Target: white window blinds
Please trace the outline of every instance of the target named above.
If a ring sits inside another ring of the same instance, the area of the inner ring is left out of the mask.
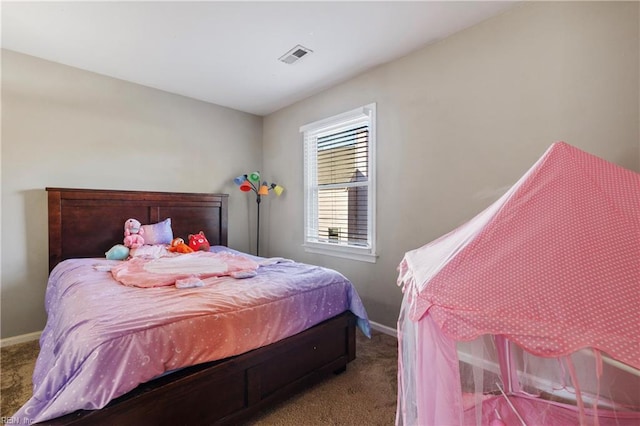
[[[374,126],[375,112],[375,105],[369,105],[353,111],[315,123],[303,127],[305,146],[305,247],[315,251],[363,260],[362,256],[374,255],[374,182],[373,178],[375,130]]]

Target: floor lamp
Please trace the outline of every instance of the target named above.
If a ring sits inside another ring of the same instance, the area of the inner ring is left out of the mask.
[[[259,172],[252,172],[252,173],[241,175],[235,178],[234,181],[241,191],[246,192],[252,191],[256,194],[257,212],[257,226],[256,249],[256,256],[259,256],[260,217],[260,205],[262,196],[267,196],[271,189],[279,197],[285,189],[278,184],[272,183],[269,186],[266,181],[261,182],[261,177]]]

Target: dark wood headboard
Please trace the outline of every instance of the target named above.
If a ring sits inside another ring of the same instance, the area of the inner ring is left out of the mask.
[[[123,243],[124,234],[124,222],[129,218],[136,218],[143,224],[150,224],[171,218],[174,237],[181,237],[187,240],[188,235],[203,231],[211,245],[227,245],[228,194],[184,193],[57,188],[46,188],[48,193],[49,261],[50,272],[60,261],[70,258],[104,257],[106,251],[114,245]]]

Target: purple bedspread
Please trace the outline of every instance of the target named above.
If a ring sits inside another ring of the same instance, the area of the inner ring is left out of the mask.
[[[227,277],[204,279],[205,286],[183,289],[172,287],[145,288],[127,287],[116,282],[108,271],[97,271],[95,265],[112,265],[116,262],[103,259],[73,259],[62,262],[51,272],[45,298],[48,321],[40,339],[40,350],[33,376],[33,396],[10,420],[15,424],[29,424],[54,418],[82,409],[100,409],[113,399],[158,376],[175,369],[240,354],[296,334],[349,309],[358,317],[358,325],[365,335],[370,335],[367,315],[353,284],[339,273],[329,269],[288,261],[249,257],[262,261],[255,277],[244,279]],[[212,251],[231,250],[216,246]]]

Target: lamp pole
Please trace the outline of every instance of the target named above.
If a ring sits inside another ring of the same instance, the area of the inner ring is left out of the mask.
[[[256,246],[256,256],[259,256],[259,246],[260,226],[260,211],[261,195],[256,192],[257,212],[257,225]]]
[[[256,256],[259,256],[260,217],[260,213],[261,195],[268,195],[269,190],[273,190],[278,196],[283,192],[284,188],[272,182],[269,187],[266,181],[260,182],[260,176],[258,171],[250,174],[245,174],[234,178],[234,182],[239,186],[241,191],[246,192],[253,191],[256,195],[257,210],[256,243]]]

